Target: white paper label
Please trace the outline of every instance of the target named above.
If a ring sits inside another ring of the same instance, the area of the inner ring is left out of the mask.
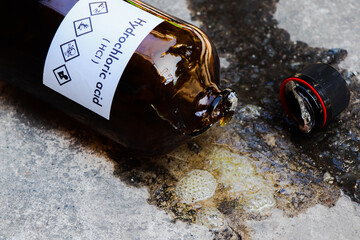
[[[116,88],[126,66],[136,49],[153,28],[160,24],[163,20],[122,0],[108,0],[104,1],[80,0],[67,14],[56,33],[49,49],[44,68],[43,83],[50,88],[89,109],[107,119],[110,118],[111,107]]]

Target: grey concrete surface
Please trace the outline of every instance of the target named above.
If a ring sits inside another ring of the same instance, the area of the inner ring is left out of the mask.
[[[188,9],[187,5],[187,1],[182,0],[178,1],[160,0],[145,0],[147,1],[142,1],[149,4],[163,11],[171,14],[184,20],[197,26],[200,26],[201,23],[192,19],[191,13]]]
[[[249,221],[247,224],[253,229],[252,236],[253,239],[266,239],[289,240],[296,240],[311,239],[315,240],[322,239],[335,239],[354,240],[359,238],[360,230],[358,227],[360,223],[360,208],[359,204],[353,202],[346,196],[342,196],[338,201],[334,207],[330,208],[321,205],[317,205],[309,209],[304,213],[292,218],[284,217],[282,211],[275,209],[272,213],[271,217],[262,221]]]
[[[113,164],[104,153],[98,151],[95,145],[81,143],[68,129],[40,121],[22,108],[18,108],[18,103],[7,96],[9,88],[3,82],[0,89],[0,239],[158,239],[213,239],[213,234],[203,227],[178,222],[172,223],[169,215],[147,203],[148,194],[146,189],[135,189],[124,184],[113,173]],[[320,46],[333,48],[340,47],[348,49],[350,55],[344,65],[359,72],[357,37],[360,33],[357,10],[360,6],[357,0],[326,1],[310,0],[305,1],[281,0],[275,15],[281,26],[290,32],[292,39],[302,40],[314,46]],[[281,210],[274,210],[271,217],[262,221],[250,221],[246,223],[252,228],[251,239],[359,239],[360,207],[343,195],[334,208],[327,208],[319,205],[309,209],[305,213],[293,218],[283,217]],[[171,1],[159,0],[147,0],[147,2],[191,22],[190,13],[186,7],[186,0]]]
[[[42,126],[16,106],[18,103],[10,102],[7,95],[8,89],[2,83],[0,101],[0,240],[57,239],[145,239],[149,240],[188,239],[211,239],[211,234],[206,228],[181,222],[172,223],[171,217],[164,212],[147,203],[149,195],[146,189],[135,189],[124,184],[113,174],[114,164],[108,160],[106,155],[89,146],[84,146],[65,129],[49,128]],[[166,10],[171,10],[181,17],[190,21],[190,14],[186,7],[186,1],[175,1],[170,5],[160,0],[156,5],[166,6]]]
[[[101,152],[93,146],[87,146],[79,142],[68,130],[36,123],[32,117],[18,109],[17,103],[9,102],[7,97],[3,97],[9,89],[1,85],[0,111],[0,239],[32,240],[45,239],[161,239],[210,239],[211,235],[207,229],[194,225],[188,225],[182,222],[172,223],[170,216],[150,205],[146,201],[150,194],[144,189],[137,189],[126,186],[113,173],[114,164]]]
[[[304,1],[288,0],[281,0],[277,6],[277,10],[275,17],[279,23],[279,27],[286,29],[290,34],[292,40],[295,41],[299,40],[305,42],[314,47],[335,48],[342,48],[347,50],[349,54],[345,60],[340,66],[351,71],[360,71],[360,49],[358,44],[360,33],[360,16],[355,9],[360,9],[360,1],[354,0],[322,0],[314,1],[308,0]]]

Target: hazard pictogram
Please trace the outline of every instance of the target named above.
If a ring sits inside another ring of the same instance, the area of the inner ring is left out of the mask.
[[[69,73],[66,67],[66,65],[63,65],[53,70],[54,73],[57,80],[60,85],[61,86],[71,81],[71,78]]]
[[[60,46],[65,62],[69,61],[79,56],[80,54],[77,45],[76,40],[72,40],[70,41],[65,43]]]
[[[92,3],[89,4],[90,8],[90,12],[92,16],[95,16],[96,15],[108,13],[108,10],[107,3],[104,1],[100,2],[96,2]]]
[[[77,38],[78,37],[91,32],[93,31],[92,24],[90,17],[82,19],[75,21],[74,22],[74,27]]]

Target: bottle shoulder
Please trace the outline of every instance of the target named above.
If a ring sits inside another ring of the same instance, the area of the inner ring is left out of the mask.
[[[219,78],[219,68],[218,57],[215,48],[206,35],[196,29],[197,28],[189,25],[180,26],[167,21],[164,21],[150,32],[137,49],[130,61],[120,81],[116,96],[119,96],[119,101],[125,96],[132,98],[131,104],[138,105],[131,108],[150,109],[160,119],[165,121],[169,124],[181,134],[189,135],[196,131],[212,124],[212,121],[204,122],[203,115],[211,106],[213,100],[218,97],[221,91],[218,86]],[[114,115],[117,110],[113,110]],[[128,105],[130,101],[126,101]],[[142,104],[141,108],[138,104]]]

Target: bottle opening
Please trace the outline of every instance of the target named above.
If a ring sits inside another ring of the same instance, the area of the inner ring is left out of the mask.
[[[203,126],[199,129],[194,130],[191,134],[191,136],[195,136],[201,134],[213,125],[214,123],[219,122],[221,126],[223,126],[230,121],[235,111],[238,101],[236,94],[233,90],[226,89],[219,94],[213,101],[207,110],[206,113],[201,120],[202,125]]]

